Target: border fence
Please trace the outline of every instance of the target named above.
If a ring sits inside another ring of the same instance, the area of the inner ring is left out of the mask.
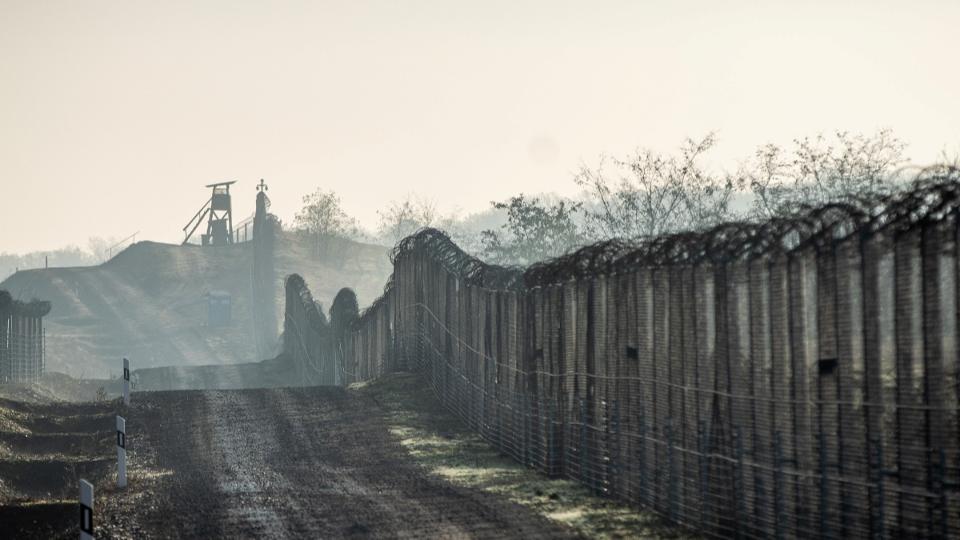
[[[833,204],[758,224],[731,223],[703,232],[668,235],[637,245],[610,240],[523,270],[490,266],[465,254],[442,233],[429,228],[400,242],[393,255],[394,271],[382,297],[360,314],[354,294],[346,288],[334,299],[328,321],[299,275],[287,278],[283,350],[303,381],[314,384],[349,384],[398,370],[424,370],[441,401],[500,451],[547,474],[575,479],[596,492],[644,508],[712,536],[748,538],[825,537],[957,537],[960,533],[960,445],[958,363],[960,188],[955,170],[918,181],[910,192],[855,204]]]
[[[13,299],[7,291],[0,291],[0,383],[36,382],[44,372],[45,350],[45,336],[42,319],[50,310],[51,306],[49,302],[43,301],[21,302]]]

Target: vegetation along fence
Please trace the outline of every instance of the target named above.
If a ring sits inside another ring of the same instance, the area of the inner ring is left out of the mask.
[[[23,382],[35,382],[44,372],[45,346],[42,318],[50,311],[51,306],[49,302],[37,301],[26,303],[14,300],[7,291],[0,291],[0,383]]]
[[[573,478],[598,492],[656,512],[712,536],[753,538],[812,537],[956,537],[960,532],[960,427],[958,423],[958,235],[960,223],[960,184],[953,174],[918,180],[912,192],[855,204],[834,204],[759,224],[729,223],[705,232],[664,236],[639,245],[608,241],[522,271],[487,265],[465,254],[441,232],[427,229],[400,242],[393,255],[394,271],[383,295],[360,315],[353,292],[345,289],[334,299],[329,322],[298,275],[286,280],[285,355],[306,383],[341,384],[370,379],[395,370],[423,369],[441,401],[501,451],[548,474]]]

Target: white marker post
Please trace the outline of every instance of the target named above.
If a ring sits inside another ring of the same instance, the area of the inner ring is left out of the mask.
[[[126,487],[127,482],[126,467],[125,434],[125,419],[120,416],[116,416],[117,430],[117,445],[118,467],[117,485],[121,488]]]
[[[94,489],[92,484],[82,478],[79,482],[80,486],[80,540],[93,540],[93,517]]]
[[[123,358],[123,402],[125,406],[129,406],[130,395],[130,379],[129,362],[127,358]]]

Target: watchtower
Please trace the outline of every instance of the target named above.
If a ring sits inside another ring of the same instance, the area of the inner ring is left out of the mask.
[[[183,229],[185,234],[184,245],[188,242],[203,220],[207,217],[207,233],[201,235],[201,245],[221,245],[233,243],[232,217],[230,187],[236,181],[230,181],[211,184],[204,186],[212,189],[211,197],[194,216]]]

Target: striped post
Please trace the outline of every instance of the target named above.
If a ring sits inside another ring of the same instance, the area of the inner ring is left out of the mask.
[[[94,489],[92,484],[82,478],[79,482],[80,486],[80,540],[93,540],[93,517]]]
[[[118,467],[117,485],[121,488],[126,487],[127,481],[126,469],[125,430],[125,419],[120,416],[116,416],[117,438],[117,445]]]
[[[123,358],[123,402],[125,406],[129,406],[130,392],[130,379],[129,362],[127,358]]]

